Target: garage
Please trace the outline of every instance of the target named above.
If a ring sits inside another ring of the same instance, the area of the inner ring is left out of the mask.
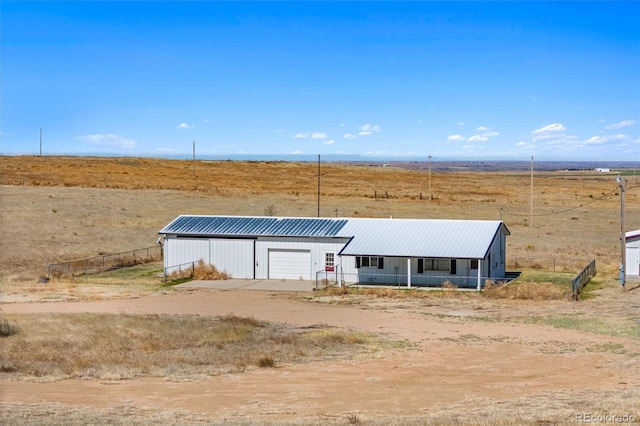
[[[311,280],[311,254],[309,250],[282,250],[270,249],[268,255],[268,266],[269,264],[268,275],[268,279],[294,279]]]

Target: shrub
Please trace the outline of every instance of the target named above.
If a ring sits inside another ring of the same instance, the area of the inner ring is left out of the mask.
[[[273,357],[269,355],[265,355],[258,359],[258,366],[262,368],[273,368],[275,365],[275,361]]]
[[[19,331],[17,324],[11,322],[5,318],[1,318],[0,321],[0,337],[8,337],[17,334]]]

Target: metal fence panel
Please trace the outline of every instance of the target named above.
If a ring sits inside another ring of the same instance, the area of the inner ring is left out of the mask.
[[[50,264],[48,267],[48,277],[52,278],[71,277],[81,275],[94,274],[136,265],[161,260],[163,253],[161,245],[157,245],[123,252],[109,254],[78,260],[66,262]]]

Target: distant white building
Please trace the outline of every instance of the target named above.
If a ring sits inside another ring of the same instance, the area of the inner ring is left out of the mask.
[[[506,254],[506,238],[510,233],[502,221],[472,220],[383,219],[347,218],[297,218],[218,216],[180,216],[158,232],[164,237],[164,265],[166,273],[173,273],[182,265],[201,260],[229,273],[233,278],[313,280],[320,279],[328,274],[337,281],[349,283],[415,286],[439,286],[446,282],[461,287],[481,289],[486,279],[501,280],[505,278]]]
[[[595,171],[603,173],[610,173],[611,171],[611,169],[609,168],[596,168]]]
[[[626,232],[626,275],[631,276],[640,276],[640,229],[637,230]]]

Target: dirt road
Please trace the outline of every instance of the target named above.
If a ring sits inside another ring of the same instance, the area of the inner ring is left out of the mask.
[[[568,422],[578,411],[598,409],[596,401],[608,401],[618,410],[629,402],[639,406],[640,370],[635,356],[640,353],[640,342],[636,339],[609,336],[507,320],[493,321],[498,310],[501,318],[527,310],[566,312],[595,308],[595,304],[564,301],[528,306],[514,304],[503,306],[480,299],[431,298],[423,299],[361,299],[306,300],[298,294],[259,291],[194,289],[164,292],[133,299],[45,303],[20,303],[3,305],[4,313],[75,312],[121,313],[132,314],[157,313],[251,316],[261,320],[284,322],[303,327],[321,324],[342,328],[370,331],[410,342],[411,348],[391,349],[346,360],[333,360],[253,370],[186,382],[174,382],[152,378],[119,381],[74,379],[48,383],[36,383],[0,379],[5,410],[32,404],[60,404],[64,407],[90,407],[95,410],[112,410],[122,407],[160,412],[179,412],[193,420],[203,415],[206,420],[333,422],[405,420],[445,415],[456,407],[466,407],[467,420],[478,421],[478,412],[493,407],[493,411],[529,416],[533,419],[561,417]],[[619,396],[627,402],[615,402]]]

